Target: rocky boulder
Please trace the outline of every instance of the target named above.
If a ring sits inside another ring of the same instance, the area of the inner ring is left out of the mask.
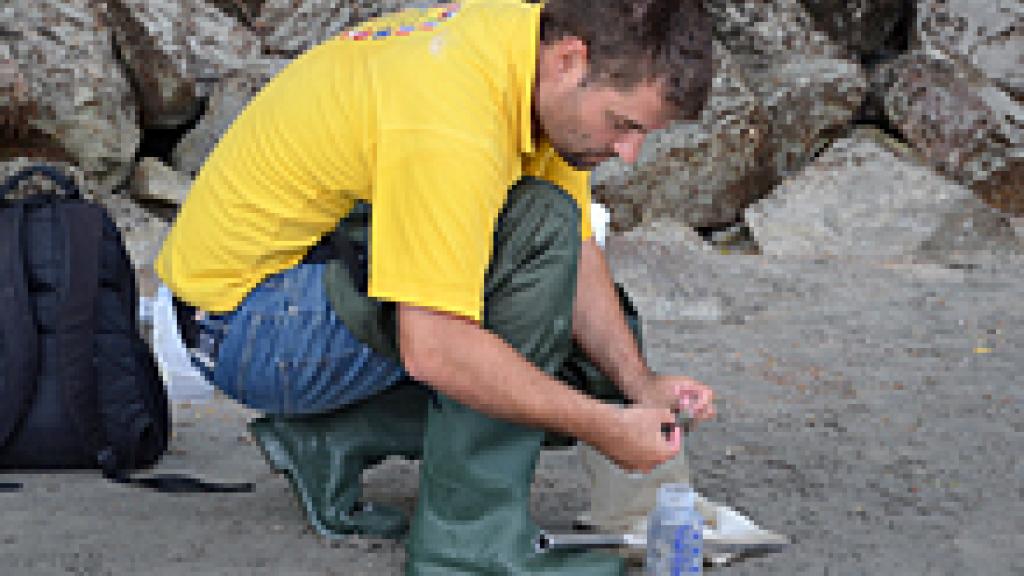
[[[0,159],[25,156],[72,160],[84,170],[87,179],[99,193],[104,193],[121,184],[130,172],[132,159],[141,137],[137,122],[137,109],[130,85],[115,58],[109,32],[102,27],[95,3],[85,0],[15,0],[6,2],[0,8],[0,60],[4,61],[4,79],[0,81],[0,115],[5,125],[3,142],[0,146]]]
[[[235,18],[244,24],[251,25],[259,15],[264,0],[209,0],[210,4],[221,10],[223,12]]]
[[[885,104],[887,115],[907,140],[944,174],[969,187],[996,208],[1019,215],[1024,214],[1024,104],[1015,100],[968,66],[962,66],[954,61],[914,51],[902,57],[893,64],[894,83],[886,95]]]
[[[772,58],[748,57],[743,59],[746,79],[770,118],[766,135],[766,168],[773,177],[763,183],[762,195],[781,179],[802,169],[813,156],[850,125],[865,98],[867,82],[859,65],[849,60],[795,55],[781,59]]]
[[[208,93],[208,85],[234,71],[243,70],[261,55],[261,45],[256,37],[240,23],[202,0],[106,0],[108,8],[108,22],[117,40],[123,61],[131,73],[139,92],[143,111],[142,122],[145,127],[173,127],[191,120],[198,111],[201,98]]]
[[[901,145],[874,129],[860,129],[849,138],[838,141],[802,173],[785,181],[775,192],[746,210],[746,219],[764,255],[776,255],[904,257],[1021,251],[1022,245],[1006,217],[984,204],[969,190],[933,172],[930,168],[916,163]]]
[[[626,229],[654,219],[670,219],[681,225],[702,226],[733,221],[744,207],[757,198],[761,181],[766,176],[759,161],[763,154],[763,135],[767,130],[768,118],[760,103],[742,79],[743,75],[731,55],[720,45],[715,45],[716,72],[708,105],[698,123],[680,123],[647,139],[636,164],[631,166],[617,159],[605,163],[595,169],[592,179],[595,198],[610,207],[614,229]]]
[[[253,28],[261,35],[267,53],[286,56],[294,56],[324,41],[337,35],[345,29],[364,20],[414,5],[418,7],[437,4],[437,1],[397,0],[264,0],[258,17],[253,23]]]
[[[617,236],[620,240],[635,242],[644,242],[654,244],[669,244],[682,247],[693,252],[709,252],[713,250],[712,246],[702,238],[698,232],[687,226],[672,220],[658,219],[633,228]]]
[[[959,62],[969,64],[983,73],[998,86],[1010,92],[1019,100],[1024,99],[1024,4],[1019,0],[919,0],[915,33],[915,45],[924,50],[941,52]]]
[[[893,50],[893,39],[902,35],[901,28],[907,25],[914,8],[913,0],[860,0],[856,2],[845,0],[800,0],[819,28],[826,32],[831,39],[847,49],[851,54],[867,59],[876,58]]]
[[[213,88],[207,103],[206,111],[196,126],[186,134],[173,151],[172,156],[172,163],[175,169],[182,173],[195,176],[214,147],[234,120],[256,93],[279,71],[288,63],[284,60],[264,59],[250,65],[246,70],[236,72],[220,80]]]
[[[732,224],[749,204],[768,193],[783,176],[798,170],[852,120],[864,97],[866,82],[858,63],[839,58],[843,50],[813,28],[811,19],[796,0],[749,2],[738,0],[712,0],[708,4],[720,44],[716,44],[717,71],[708,107],[698,124],[678,124],[649,138],[636,165],[631,167],[615,159],[597,168],[593,176],[595,196],[612,208],[614,228],[624,229],[649,219],[666,218],[694,227],[714,227]]]
[[[29,99],[29,90],[26,77],[21,71],[19,63],[10,59],[9,48],[5,46],[0,48],[3,52],[0,56],[0,138],[12,140],[23,137],[22,132],[28,128],[28,122],[21,120],[32,114],[29,110],[31,103]]]
[[[715,33],[731,51],[737,54],[757,54],[768,57],[784,55],[794,53],[810,57],[842,58],[845,54],[840,46],[816,29],[814,20],[797,0],[708,0],[704,3],[714,19]]]
[[[180,206],[184,203],[191,186],[191,178],[174,170],[157,159],[147,157],[140,160],[135,169],[129,191],[132,198],[148,201],[154,201],[175,206]]]
[[[845,50],[816,29],[812,18],[797,0],[769,0],[754,2],[743,0],[711,0],[708,5],[714,19],[716,33],[733,53],[743,72],[745,80],[765,110],[768,118],[763,162],[771,177],[763,180],[757,197],[763,196],[784,176],[800,170],[811,157],[850,123],[864,99],[867,83],[859,64],[844,58]]]

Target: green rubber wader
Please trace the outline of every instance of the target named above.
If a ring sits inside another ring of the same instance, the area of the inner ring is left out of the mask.
[[[544,431],[494,419],[439,394],[429,406],[418,504],[408,542],[407,574],[413,576],[498,575],[622,575],[622,561],[613,554],[562,552],[536,553],[534,543],[539,531],[529,514],[530,489]],[[569,195],[551,184],[527,177],[511,190],[497,225],[491,263],[486,277],[484,327],[498,335],[541,369],[553,375],[570,353],[572,312],[580,244],[578,207]]]
[[[418,458],[422,450],[428,390],[417,382],[401,381],[377,395],[337,411],[321,415],[296,417],[264,416],[251,421],[248,427],[273,469],[286,474],[310,524],[324,537],[335,538],[354,533],[385,537],[398,537],[406,532],[408,525],[405,515],[398,510],[360,501],[362,471],[391,455]]]
[[[311,525],[323,536],[332,538],[354,533],[390,537],[402,535],[407,523],[401,512],[377,505],[362,506],[359,500],[362,471],[389,455],[421,456],[428,394],[424,387],[408,381],[370,399],[327,415],[299,417],[264,416],[253,421],[249,427],[272,467],[286,473]],[[565,359],[566,340],[571,332],[571,310],[578,253],[578,211],[567,194],[548,184],[528,178],[510,192],[509,205],[496,232],[495,254],[488,280],[486,307],[491,325],[505,327],[500,334],[519,334],[520,349],[542,350],[530,360],[549,359],[543,367],[548,372],[564,358],[556,376],[598,398],[619,402],[624,401],[614,384],[595,367],[574,343]],[[355,285],[343,262],[328,262],[324,280],[332,306],[354,335],[382,355],[398,358],[394,306],[367,297]],[[354,242],[369,243],[369,208],[361,205],[340,224],[334,234]],[[542,432],[523,429],[519,476],[522,489],[528,491],[536,457],[535,437],[543,437]],[[619,288],[620,302],[639,341],[639,320],[631,303]],[[536,528],[522,515],[521,536],[532,537]],[[546,310],[558,310],[557,322],[546,331],[539,322],[556,321]],[[478,414],[473,418],[498,426],[499,432],[507,425]],[[445,439],[441,416],[436,416],[435,436]],[[551,197],[539,206],[530,206],[535,194]],[[513,563],[490,573],[517,573]],[[420,563],[424,574],[430,561],[410,561],[410,572]],[[548,213],[553,203],[563,214],[555,219]],[[507,554],[532,554],[532,549],[521,551],[521,546]],[[596,574],[617,573],[613,558],[611,571],[597,570]],[[498,523],[505,525],[508,518],[495,516]],[[481,573],[476,563],[468,572]],[[439,406],[452,402],[440,397]],[[587,574],[594,568],[584,561]],[[545,561],[563,562],[552,556]]]

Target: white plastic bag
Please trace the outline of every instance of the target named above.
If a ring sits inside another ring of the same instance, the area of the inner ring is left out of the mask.
[[[611,216],[609,210],[603,205],[596,202],[592,202],[591,209],[591,224],[594,238],[600,247],[604,248]]]
[[[173,306],[171,292],[165,285],[161,284],[152,303],[153,339],[153,347],[161,374],[168,392],[169,398],[173,401],[205,402],[212,398],[213,388],[192,364],[182,342]]]

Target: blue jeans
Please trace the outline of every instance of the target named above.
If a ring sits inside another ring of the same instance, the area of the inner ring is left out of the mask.
[[[298,415],[330,412],[378,393],[407,375],[399,362],[378,354],[355,338],[330,307],[324,288],[322,264],[301,264],[266,279],[250,292],[234,312],[199,320],[201,349],[216,352],[211,365],[196,364],[216,387],[232,398],[252,408],[276,415]]]

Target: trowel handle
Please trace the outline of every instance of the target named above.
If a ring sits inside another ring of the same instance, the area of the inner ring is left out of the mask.
[[[689,415],[682,411],[676,410],[672,410],[676,417],[676,423],[663,423],[661,426],[661,431],[666,440],[670,440],[675,428],[680,428],[683,435],[687,435],[691,432],[692,419]]]
[[[608,548],[619,548],[626,547],[642,549],[646,547],[646,539],[627,534],[593,534],[589,533],[555,534],[541,532],[535,541],[535,548],[537,552],[546,552],[554,550],[578,550]]]

